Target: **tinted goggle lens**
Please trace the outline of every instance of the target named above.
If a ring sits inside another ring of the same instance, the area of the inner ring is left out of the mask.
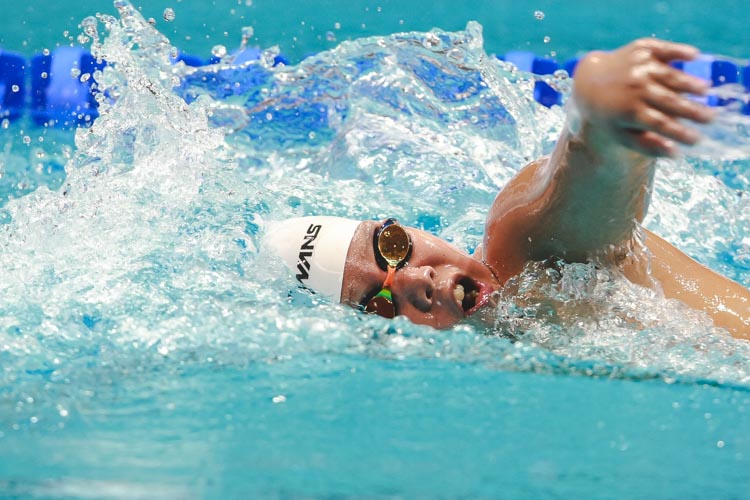
[[[383,228],[380,233],[377,240],[377,248],[380,254],[390,267],[397,267],[405,261],[409,254],[411,247],[411,242],[409,237],[404,228],[396,223],[393,223]]]
[[[364,307],[365,312],[376,314],[389,319],[395,317],[396,311],[390,287],[395,270],[406,262],[410,255],[412,245],[410,237],[404,228],[397,223],[395,219],[388,219],[376,235],[375,246],[375,251],[379,261],[384,261],[388,268],[388,276],[379,293],[369,300]]]
[[[377,295],[369,300],[365,307],[365,312],[375,314],[390,319],[394,318],[396,314],[395,306],[391,299],[380,295]]]

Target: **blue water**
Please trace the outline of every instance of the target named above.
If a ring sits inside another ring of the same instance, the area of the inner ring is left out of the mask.
[[[531,264],[504,292],[503,319],[490,330],[466,324],[445,332],[361,314],[298,290],[291,275],[259,245],[268,221],[296,215],[319,213],[365,218],[396,216],[470,249],[480,241],[486,210],[498,190],[525,162],[549,151],[564,121],[561,109],[539,107],[530,96],[534,79],[488,56],[480,24],[462,24],[457,32],[419,32],[330,43],[331,50],[288,67],[272,67],[274,49],[246,69],[225,65],[195,70],[169,64],[171,50],[157,30],[123,6],[124,21],[101,17],[91,50],[112,63],[97,79],[103,94],[100,117],[92,128],[77,131],[41,130],[20,121],[0,130],[4,146],[0,185],[0,491],[4,496],[41,498],[388,497],[746,497],[750,481],[750,346],[713,327],[706,317],[586,264],[567,265],[560,276],[546,275]],[[748,285],[750,242],[746,149],[736,147],[723,158],[689,158],[661,164],[648,225],[706,264]],[[550,302],[560,311],[556,322],[540,319]],[[565,90],[566,79],[551,82]]]

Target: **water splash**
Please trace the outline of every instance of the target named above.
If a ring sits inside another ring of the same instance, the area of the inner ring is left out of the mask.
[[[234,67],[227,61],[199,70],[171,64],[174,46],[125,1],[117,1],[120,18],[97,16],[106,33],[92,40],[92,54],[110,63],[96,78],[101,115],[91,128],[77,131],[75,152],[65,165],[66,179],[59,189],[42,188],[6,203],[7,219],[0,235],[0,304],[0,357],[3,361],[0,383],[13,402],[26,393],[44,394],[57,405],[64,399],[55,382],[150,369],[171,372],[190,364],[246,366],[326,353],[402,359],[438,357],[512,370],[638,378],[675,377],[747,384],[749,370],[745,345],[716,332],[703,318],[610,276],[572,265],[555,283],[538,280],[535,293],[558,304],[563,321],[548,321],[540,304],[525,305],[526,295],[508,288],[505,319],[495,333],[512,333],[521,341],[512,342],[469,324],[442,333],[398,319],[389,323],[300,292],[282,264],[262,253],[258,243],[268,220],[313,213],[369,218],[394,216],[471,249],[480,242],[485,214],[498,189],[526,162],[549,152],[565,117],[560,109],[539,107],[531,98],[535,77],[512,69],[483,52],[480,26],[471,22],[463,32],[406,33],[347,42],[290,67],[274,66],[275,49],[263,50],[260,58]],[[722,262],[726,245],[744,244],[748,215],[734,188],[684,161],[662,165],[650,225],[713,265]],[[710,203],[716,217],[733,225],[729,237],[719,224],[682,215]],[[738,257],[727,265],[736,279],[748,279]],[[594,312],[589,319],[577,324],[574,309],[581,306]],[[518,279],[524,283],[538,271],[531,269]],[[40,390],[39,376],[52,385]],[[665,357],[647,348],[657,344]]]

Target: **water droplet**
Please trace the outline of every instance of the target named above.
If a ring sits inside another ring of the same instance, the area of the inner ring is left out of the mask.
[[[286,402],[286,396],[282,395],[277,395],[272,398],[272,402],[276,404]]]
[[[72,67],[70,73],[71,77],[76,79],[80,76],[81,72],[80,69],[74,67],[73,69]]]
[[[50,50],[48,48],[44,48],[42,51],[42,54],[45,56],[49,56],[50,54]]]
[[[163,18],[165,21],[170,22],[174,20],[175,18],[175,13],[174,9],[167,7],[163,12]]]
[[[330,42],[334,42],[336,41],[336,37],[334,33],[332,31],[328,31],[326,34],[326,40]]]
[[[271,121],[273,120],[273,116],[270,112],[265,115],[267,121]]]
[[[223,58],[227,54],[227,50],[225,46],[223,45],[215,45],[212,49],[211,51],[212,55],[219,58]]]
[[[14,93],[15,93],[19,92],[20,88],[19,86],[14,84],[11,88]]]
[[[551,37],[547,36],[546,35],[543,39],[544,44],[545,43],[549,43],[551,41]]]
[[[545,16],[544,12],[538,10],[534,12],[534,17],[538,20],[543,20]]]
[[[69,414],[68,410],[64,409],[66,408],[61,408],[59,411],[59,415],[62,417],[67,417]]]
[[[440,39],[437,34],[433,33],[427,33],[422,44],[426,48],[434,48],[440,45]]]
[[[717,448],[723,448],[725,446],[725,442],[721,440],[719,440],[716,444]]]
[[[31,137],[29,136],[24,136],[23,139],[24,144],[29,145],[31,142]]]
[[[34,416],[33,416],[29,419],[32,424],[34,424],[38,423],[39,419],[38,417]]]
[[[341,29],[341,24],[340,22],[336,22],[334,25],[334,29],[339,30]]]
[[[2,128],[3,129],[7,129],[9,128],[10,120],[6,118],[7,119],[3,119],[0,125]]]
[[[97,36],[97,19],[93,16],[88,16],[81,21],[81,25],[83,28],[85,34],[91,37]]]
[[[91,75],[90,73],[85,73],[80,77],[80,81],[84,83],[88,81],[90,79]]]

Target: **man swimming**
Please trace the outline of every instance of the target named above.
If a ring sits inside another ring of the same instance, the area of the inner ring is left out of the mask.
[[[669,66],[672,60],[692,60],[699,54],[695,47],[653,39],[641,39],[610,53],[592,52],[582,59],[576,70],[567,124],[550,158],[542,158],[524,167],[498,194],[487,216],[483,243],[471,257],[430,233],[400,225],[396,220],[363,222],[331,217],[304,217],[281,222],[268,232],[267,243],[288,264],[303,285],[334,300],[386,317],[401,315],[416,323],[446,329],[489,303],[491,295],[522,270],[527,262],[557,258],[570,262],[592,261],[614,265],[632,282],[653,289],[709,314],[716,325],[727,329],[734,337],[750,339],[750,291],[701,265],[658,236],[638,226],[646,214],[654,175],[656,158],[676,155],[678,144],[694,144],[701,137],[687,122],[706,123],[712,120],[713,111],[684,94],[704,95],[711,84]]]

